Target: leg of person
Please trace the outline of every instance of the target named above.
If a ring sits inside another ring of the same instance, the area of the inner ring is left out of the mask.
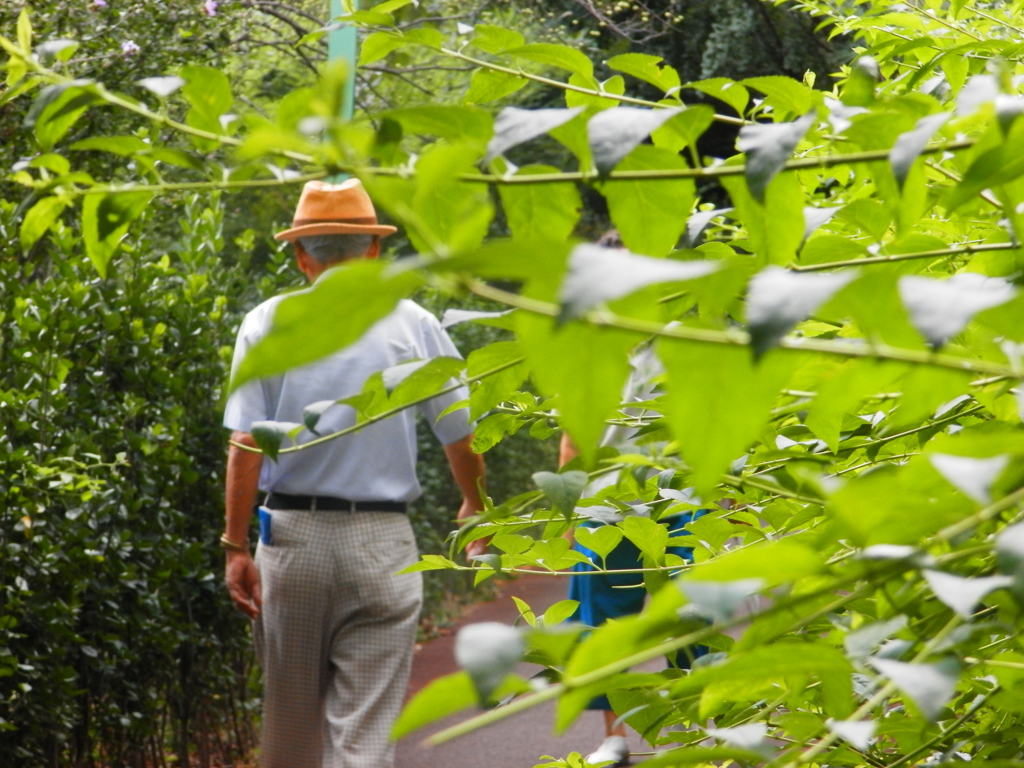
[[[570,598],[580,602],[576,615],[577,620],[594,627],[602,625],[610,618],[618,618],[638,613],[642,610],[645,597],[642,574],[581,574],[593,570],[584,564],[579,564],[573,568],[582,575],[570,576]],[[586,757],[588,763],[614,762],[618,765],[625,765],[630,757],[625,724],[615,725],[616,716],[607,697],[601,695],[588,702],[587,709],[603,712],[606,737],[598,749]],[[604,560],[609,570],[636,568],[643,562],[639,551],[629,540],[623,540]],[[599,556],[577,543],[576,548],[597,564],[601,562]]]
[[[324,597],[333,577],[330,557],[322,543],[319,520],[308,511],[272,511],[273,544],[268,546],[261,543],[257,553],[264,600],[262,612],[254,627],[257,650],[263,669],[264,680],[262,737],[260,764],[262,768],[321,768],[322,750],[323,697],[328,650],[324,629],[330,607]]]
[[[326,692],[326,719],[324,735],[324,768],[392,768],[395,748],[389,737],[406,691],[422,600],[422,574],[393,575],[417,561],[418,556],[413,532],[407,516],[388,512],[362,512],[343,516],[344,525],[336,529],[334,543],[339,581],[345,589],[359,596],[354,610],[334,616],[330,650],[331,675]]]

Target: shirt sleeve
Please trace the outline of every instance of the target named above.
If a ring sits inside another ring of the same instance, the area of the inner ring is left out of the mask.
[[[463,386],[451,392],[434,398],[420,405],[419,410],[428,421],[435,435],[443,445],[448,445],[464,438],[473,433],[473,425],[469,419],[469,408],[462,408],[452,412],[439,419],[440,414],[455,403],[469,398],[468,387]],[[436,357],[462,357],[447,333],[433,315],[424,311],[425,317],[422,325],[424,350],[422,356],[425,360]]]
[[[253,422],[269,419],[263,388],[259,380],[251,380],[230,394],[226,403],[223,426],[234,431],[250,432]],[[237,336],[232,363],[231,372],[233,377],[245,356],[257,340],[253,334],[252,314],[244,319]]]

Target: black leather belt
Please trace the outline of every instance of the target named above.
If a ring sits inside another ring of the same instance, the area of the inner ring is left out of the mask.
[[[292,495],[274,492],[267,496],[264,505],[270,509],[287,510],[330,511],[363,512],[384,512],[407,513],[407,506],[406,502],[391,501],[354,501],[338,497],[324,496]]]

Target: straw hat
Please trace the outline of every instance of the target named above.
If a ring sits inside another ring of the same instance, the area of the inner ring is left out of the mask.
[[[379,224],[373,204],[359,179],[351,178],[340,184],[333,184],[321,181],[310,181],[304,185],[293,220],[292,227],[275,235],[275,239],[293,241],[300,237],[330,234],[359,234],[388,235],[397,231],[396,227]]]

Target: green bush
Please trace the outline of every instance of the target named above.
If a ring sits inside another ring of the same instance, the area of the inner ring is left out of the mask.
[[[224,447],[217,395],[224,379],[224,345],[230,342],[241,299],[239,270],[220,262],[220,213],[192,198],[178,213],[181,235],[174,243],[154,241],[144,225],[127,243],[110,279],[100,281],[82,252],[78,231],[60,224],[53,232],[51,257],[26,260],[9,253],[0,262],[0,460],[4,469],[0,478],[0,617],[0,750],[7,765],[86,764],[98,758],[111,765],[142,764],[164,749],[166,736],[183,762],[192,745],[201,753],[241,754],[251,746],[250,655],[246,627],[224,597],[216,537],[220,526]],[[13,204],[0,207],[0,229],[9,243],[17,227]],[[147,218],[154,220],[175,214],[161,205]]]

